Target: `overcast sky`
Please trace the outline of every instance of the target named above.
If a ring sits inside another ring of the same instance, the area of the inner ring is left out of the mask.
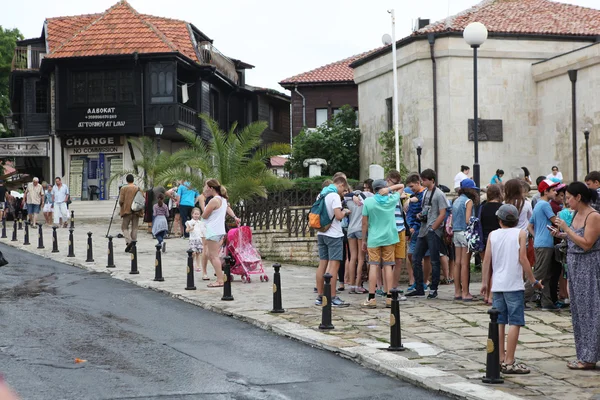
[[[399,39],[410,34],[417,18],[429,18],[433,22],[462,11],[476,4],[480,0],[369,0],[227,0],[209,1],[187,0],[128,0],[138,12],[189,21],[214,40],[214,46],[229,57],[240,59],[255,66],[247,75],[247,84],[283,90],[277,82],[294,75],[381,46],[381,38],[384,33],[391,33],[391,20],[386,10],[394,8],[396,13],[396,38]],[[101,12],[115,4],[118,0],[96,0],[92,1],[72,0],[29,0],[25,2],[14,2],[0,12],[0,25],[6,28],[18,27],[26,38],[39,37],[43,26],[44,18],[51,17]],[[569,0],[573,4],[600,9],[600,0]]]

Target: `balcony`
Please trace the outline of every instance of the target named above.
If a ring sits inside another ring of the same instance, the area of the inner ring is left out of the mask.
[[[198,46],[200,58],[200,63],[202,64],[215,66],[218,71],[236,84],[239,84],[239,77],[235,65],[232,60],[231,60],[219,51],[209,42],[201,42]]]
[[[14,53],[12,62],[11,71],[20,70],[26,71],[29,70],[39,70],[41,63],[43,59],[46,54],[46,48],[37,48],[29,46],[24,46],[22,47],[16,47]]]
[[[198,123],[198,111],[194,110],[194,109],[184,105],[178,103],[178,117],[177,121],[179,125],[188,129],[195,131],[197,127]]]

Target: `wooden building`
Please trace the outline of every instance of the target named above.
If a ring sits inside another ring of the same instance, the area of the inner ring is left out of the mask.
[[[155,136],[154,126],[159,122],[164,126],[161,142],[161,151],[175,151],[186,145],[176,129],[182,128],[194,131],[204,139],[209,139],[207,129],[198,117],[198,113],[207,113],[227,130],[235,120],[241,129],[252,121],[267,120],[270,126],[263,134],[264,142],[289,142],[289,96],[269,89],[261,89],[245,84],[245,73],[252,65],[227,57],[217,50],[211,39],[192,24],[184,21],[140,14],[123,0],[102,13],[45,19],[41,37],[18,42],[13,61],[10,83],[12,118],[17,137],[3,140],[19,150],[3,152],[0,145],[0,157],[17,157],[17,167],[46,181],[60,175],[68,184],[74,198],[89,199],[95,194],[103,200],[117,195],[118,181],[108,185],[110,175],[132,168],[133,160],[140,156],[127,140],[132,137]],[[38,147],[35,154],[27,150],[33,143]]]

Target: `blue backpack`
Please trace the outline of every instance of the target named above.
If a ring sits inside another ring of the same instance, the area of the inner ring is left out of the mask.
[[[465,236],[467,241],[468,248],[468,252],[473,253],[478,253],[484,250],[485,246],[485,243],[483,243],[483,234],[482,227],[480,219],[483,205],[480,205],[476,216],[471,216],[469,223],[465,232]]]

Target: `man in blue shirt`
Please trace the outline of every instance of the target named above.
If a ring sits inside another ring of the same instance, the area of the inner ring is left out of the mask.
[[[561,270],[560,265],[555,261],[554,252],[554,240],[548,227],[553,225],[556,216],[552,210],[549,200],[556,198],[556,187],[558,184],[547,179],[538,184],[538,190],[540,194],[540,198],[536,204],[527,229],[534,238],[535,262],[534,267],[534,273],[535,279],[543,283],[544,287],[541,292],[541,302],[542,310],[546,311],[557,310],[555,303],[557,299],[557,288]]]
[[[189,239],[189,233],[186,232],[185,225],[186,222],[191,219],[191,212],[194,207],[196,198],[200,195],[198,192],[190,187],[190,182],[184,182],[179,185],[176,195],[179,203],[179,207],[182,226],[182,232],[184,232],[184,237]]]

